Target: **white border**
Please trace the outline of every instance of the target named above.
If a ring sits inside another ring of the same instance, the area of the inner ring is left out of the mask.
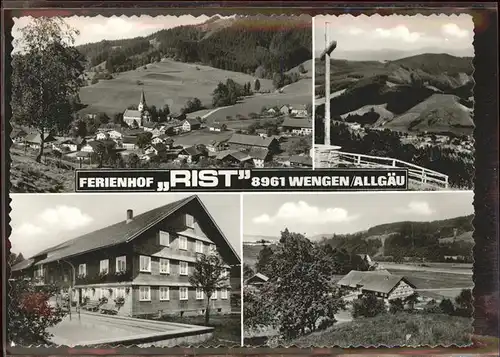
[[[311,148],[312,170],[316,170],[315,163],[315,73],[315,44],[315,15],[312,18],[312,70],[311,68],[312,74],[312,81],[311,79],[312,85],[312,129]]]
[[[241,294],[240,301],[240,336],[241,334],[240,341],[240,346],[244,347],[244,313],[243,315],[244,310],[243,287],[243,276],[244,268],[243,270],[244,265],[243,248],[244,237],[243,222],[244,217],[243,212],[244,203],[243,200],[243,194],[240,193],[240,250],[241,258],[240,275],[240,290]]]

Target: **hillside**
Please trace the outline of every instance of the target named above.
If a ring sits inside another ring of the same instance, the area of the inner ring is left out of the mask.
[[[423,54],[392,61],[383,62],[377,61],[361,61],[331,60],[331,93],[336,93],[331,99],[331,112],[332,118],[340,117],[344,119],[349,116],[351,121],[402,131],[452,132],[458,134],[472,134],[473,128],[472,95],[473,97],[472,59],[467,57],[456,57],[446,54]],[[315,89],[318,100],[316,112],[320,118],[324,116],[324,64],[317,60],[316,67]],[[373,110],[375,114],[368,116],[364,114]]]
[[[77,47],[87,59],[91,67],[106,61],[106,66],[110,72],[123,72],[168,57],[182,62],[199,63],[216,68],[246,73],[255,73],[257,69],[261,78],[272,78],[273,73],[289,70],[312,58],[311,21],[310,16],[258,16],[240,16],[225,18],[214,16],[203,24],[182,26],[159,31],[149,36],[115,41],[104,41],[84,45]]]

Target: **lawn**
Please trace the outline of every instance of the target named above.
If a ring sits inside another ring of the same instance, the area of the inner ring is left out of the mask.
[[[223,346],[232,347],[241,344],[241,318],[240,314],[229,314],[227,315],[217,315],[211,316],[208,326],[214,327],[214,335],[212,339],[204,343],[204,346]],[[205,326],[204,320],[204,316],[200,315],[198,316],[181,317],[173,316],[166,316],[161,319],[163,321],[173,322],[194,325]]]
[[[290,342],[289,344],[301,347],[314,346],[337,346],[345,348],[350,347],[391,346],[409,346],[409,347],[442,345],[447,346],[454,344],[460,346],[470,345],[471,341],[470,336],[472,332],[472,319],[441,314],[419,314],[401,313],[396,315],[390,314],[384,314],[371,318],[365,318],[357,319],[351,322],[339,324],[327,330],[313,333]]]
[[[138,105],[142,89],[145,93],[147,104],[161,107],[167,103],[173,112],[179,112],[188,100],[194,97],[199,98],[205,106],[211,105],[213,91],[219,82],[225,82],[229,77],[238,83],[254,82],[256,78],[250,75],[218,69],[207,66],[178,62],[167,59],[161,62],[147,65],[147,69],[142,68],[117,74],[113,80],[102,80],[96,84],[84,87],[80,91],[81,102],[89,106],[83,111],[88,112],[102,111],[111,114],[124,111],[130,105]],[[262,90],[272,90],[272,80],[259,79]],[[262,107],[260,103],[258,110]],[[138,81],[142,82],[139,86]]]

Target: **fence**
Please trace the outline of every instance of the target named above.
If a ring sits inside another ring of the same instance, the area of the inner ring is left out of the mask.
[[[342,152],[335,148],[329,148],[325,146],[316,146],[315,151],[315,168],[346,166],[368,168],[403,168],[408,169],[408,180],[417,184],[436,188],[445,189],[449,188],[448,175],[443,174],[426,168],[397,159],[359,154]]]

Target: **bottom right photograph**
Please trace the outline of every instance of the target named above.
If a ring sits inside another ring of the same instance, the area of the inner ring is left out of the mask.
[[[243,328],[245,346],[349,347],[408,346],[466,346],[471,344],[473,313],[473,191],[435,192],[384,192],[243,194]]]

